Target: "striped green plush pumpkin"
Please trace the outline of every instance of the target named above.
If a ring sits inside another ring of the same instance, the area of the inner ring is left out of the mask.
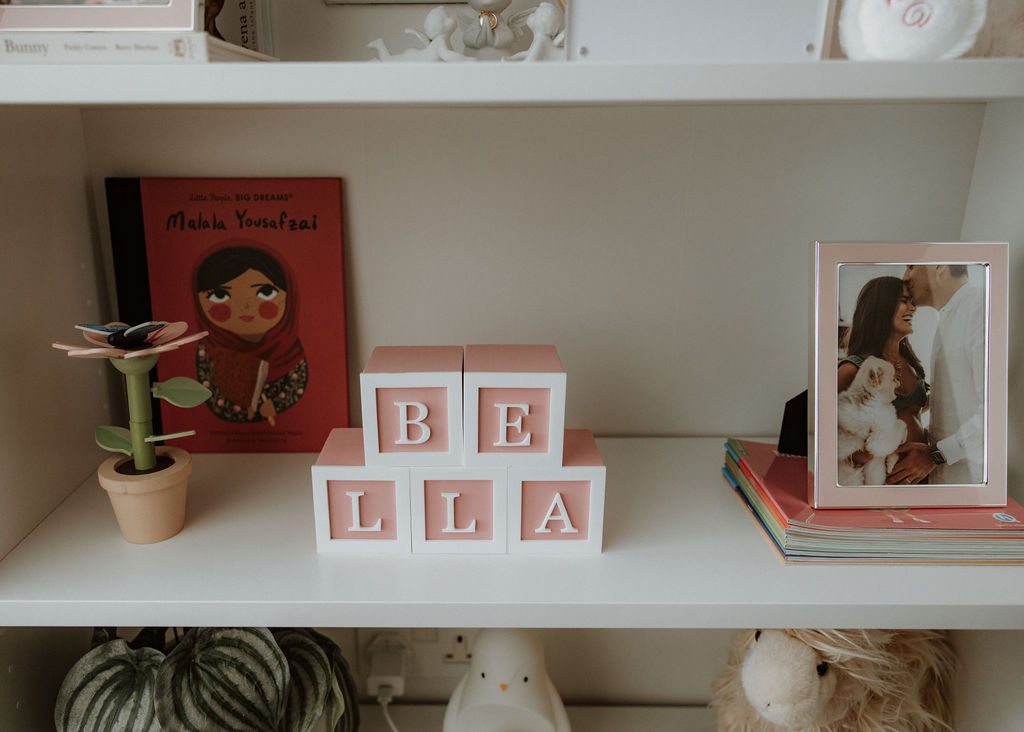
[[[117,639],[98,646],[87,653],[72,667],[61,686],[55,708],[56,732],[156,732],[160,730],[154,707],[154,693],[158,669],[165,655],[152,648],[131,649],[124,640]]]
[[[269,630],[262,628],[205,628],[190,630],[164,661],[158,672],[156,711],[162,729],[167,732],[277,732],[284,715],[290,674],[287,660]]]

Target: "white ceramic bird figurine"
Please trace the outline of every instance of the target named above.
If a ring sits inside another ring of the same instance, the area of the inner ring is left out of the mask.
[[[443,732],[570,732],[571,728],[565,708],[553,683],[546,672],[542,643],[538,631],[519,629],[485,629],[480,631],[473,648],[473,658],[469,669],[452,694],[444,717]]]

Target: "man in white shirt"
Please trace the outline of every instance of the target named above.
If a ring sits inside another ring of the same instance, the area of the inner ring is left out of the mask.
[[[917,306],[932,306],[940,312],[932,353],[929,443],[909,443],[899,450],[903,453],[886,482],[893,484],[918,483],[927,476],[932,484],[979,484],[984,482],[986,311],[984,288],[968,285],[967,265],[908,265],[904,278]]]

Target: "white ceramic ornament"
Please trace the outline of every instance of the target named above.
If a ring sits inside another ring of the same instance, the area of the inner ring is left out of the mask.
[[[460,24],[463,28],[462,35],[465,55],[485,60],[498,60],[511,54],[511,47],[518,35],[501,14],[511,4],[511,0],[468,0],[468,7],[457,10]]]
[[[382,39],[376,39],[367,45],[376,50],[380,61],[389,62],[455,62],[476,60],[467,57],[453,50],[451,46],[451,38],[457,26],[456,22],[442,5],[430,10],[425,19],[423,32],[413,28],[406,28],[405,32],[416,37],[423,44],[422,48],[411,48],[397,54],[392,54]]]
[[[480,631],[472,650],[473,658],[469,669],[454,691],[447,707],[443,723],[443,732],[570,732],[571,728],[565,708],[545,668],[542,643],[538,631],[522,629],[485,629]]]
[[[525,61],[530,62],[559,61],[566,60],[564,22],[564,15],[559,7],[549,2],[542,2],[535,8],[515,14],[510,21],[514,28],[524,25],[529,28],[533,35],[533,39],[528,50],[517,53],[503,60],[508,61]]]
[[[851,60],[934,60],[955,58],[964,54],[972,47],[985,20],[987,5],[986,0],[846,0],[840,13],[839,36],[843,51]]]

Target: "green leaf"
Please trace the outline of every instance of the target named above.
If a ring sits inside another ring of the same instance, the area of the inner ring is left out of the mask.
[[[114,426],[100,426],[95,429],[94,435],[96,443],[103,449],[113,452],[119,452],[128,455],[132,455],[132,449],[130,433],[128,429]]]
[[[286,629],[274,632],[274,637],[288,661],[290,674],[284,718],[281,723],[281,732],[311,732],[323,714],[332,690],[333,673],[329,656],[304,629]]]
[[[164,654],[152,648],[131,649],[123,639],[115,639],[93,649],[76,662],[65,678],[59,690],[55,707],[54,720],[58,732],[90,732],[94,730],[131,730],[135,732],[159,732],[160,728],[155,711],[155,695],[157,671],[164,659]]]
[[[186,377],[174,377],[166,381],[154,383],[152,387],[152,393],[156,397],[167,401],[175,406],[189,408],[201,405],[210,398],[212,392],[194,379]]]
[[[290,675],[288,661],[267,628],[194,628],[188,632],[161,665],[156,678],[156,713],[163,732],[194,732],[198,730],[250,732],[279,732],[284,714]]]

